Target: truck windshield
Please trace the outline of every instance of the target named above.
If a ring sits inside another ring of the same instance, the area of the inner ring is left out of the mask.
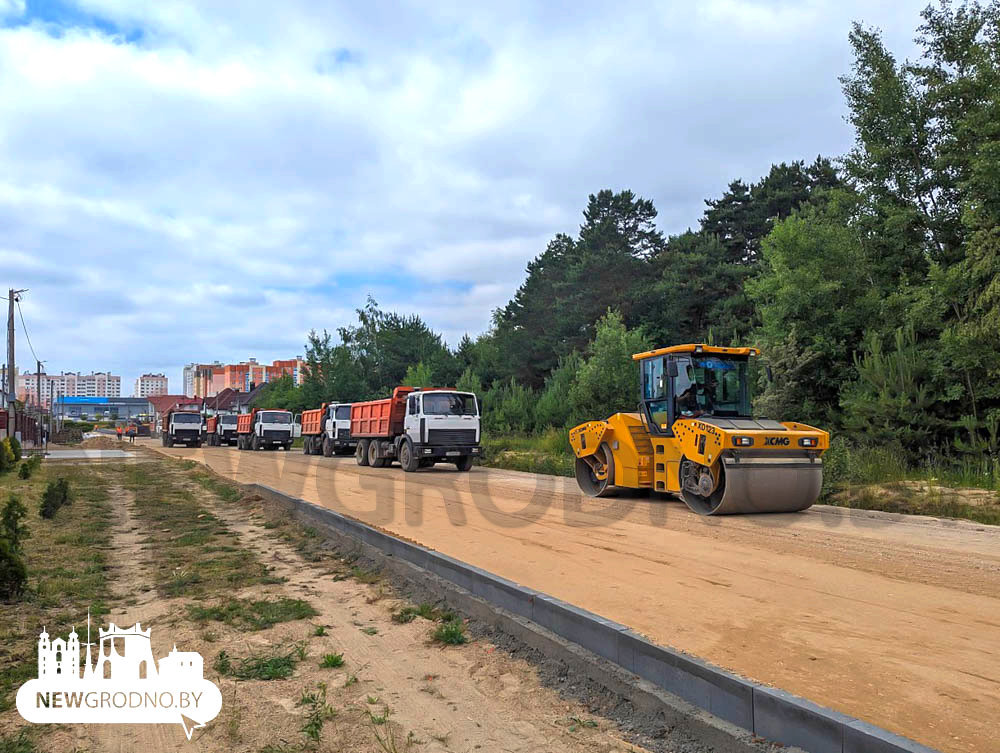
[[[747,375],[747,359],[707,354],[677,359],[678,374],[674,379],[675,416],[679,417],[714,416],[751,416],[751,401]]]
[[[220,417],[220,423],[227,426],[232,425],[237,425],[238,417],[234,415],[226,415]]]
[[[290,412],[278,411],[267,411],[261,413],[261,422],[264,423],[281,424],[292,423],[292,417]]]
[[[349,405],[341,405],[336,407],[335,418],[338,420],[350,420],[351,406]]]
[[[173,422],[179,424],[183,423],[188,424],[201,424],[202,418],[200,414],[184,413],[178,413],[173,415]]]
[[[423,396],[423,410],[425,415],[477,415],[477,407],[475,395],[467,393],[430,393]]]

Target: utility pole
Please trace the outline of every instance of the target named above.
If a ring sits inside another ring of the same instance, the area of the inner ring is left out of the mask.
[[[19,301],[19,295],[27,290],[25,289],[19,290],[9,289],[8,304],[9,304],[8,319],[7,387],[8,391],[8,437],[15,436],[16,423],[15,404],[16,397],[15,338],[15,322],[14,315],[15,303]]]
[[[36,406],[37,410],[36,431],[36,447],[41,446],[42,430],[42,408],[41,385],[41,371],[42,365],[41,361],[36,358]]]

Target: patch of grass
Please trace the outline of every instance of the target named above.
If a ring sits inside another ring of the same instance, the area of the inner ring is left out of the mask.
[[[575,459],[568,443],[568,430],[550,429],[541,434],[528,436],[518,435],[494,436],[484,436],[481,443],[483,448],[481,462],[485,466],[558,476],[573,476],[575,472]]]
[[[379,573],[373,570],[368,570],[357,566],[353,566],[345,573],[341,573],[334,577],[334,581],[338,581],[352,579],[364,584],[374,584],[380,582],[382,577]]]
[[[352,685],[357,684],[359,680],[356,674],[350,674],[346,679],[344,685],[345,688],[351,687]]]
[[[270,680],[285,679],[291,676],[299,660],[297,649],[284,653],[266,653],[249,656],[237,659],[229,656],[224,650],[217,655],[213,667],[221,676],[225,676],[240,680]]]
[[[36,647],[38,631],[42,625],[48,625],[50,632],[68,633],[72,626],[84,624],[89,607],[95,619],[107,613],[106,601],[109,595],[107,571],[113,518],[109,500],[106,468],[92,465],[57,465],[58,475],[66,479],[73,491],[74,503],[64,507],[54,519],[37,518],[30,525],[31,535],[21,543],[28,572],[27,587],[17,607],[0,608],[0,713],[13,708],[15,689],[34,676],[37,669]],[[54,468],[43,463],[28,479],[17,479],[13,473],[0,476],[0,499],[5,499],[13,490],[29,510],[37,509]]]
[[[337,668],[342,667],[345,663],[345,661],[342,653],[330,653],[325,654],[320,664],[320,668]]]
[[[191,605],[187,607],[189,617],[197,622],[218,621],[245,631],[255,631],[267,629],[279,623],[309,618],[319,614],[314,607],[304,600],[285,598],[254,600],[240,599],[230,599],[222,603],[208,606]]]
[[[372,636],[378,634],[378,629],[373,626],[369,626],[361,629],[364,634]]]
[[[327,631],[325,626],[319,625],[321,626],[316,626],[314,630],[313,635],[317,637],[322,637],[327,635]]]
[[[4,734],[0,734],[0,753],[36,753],[37,749],[33,737],[27,729],[21,729],[16,733]]]
[[[202,471],[190,475],[192,479],[208,491],[214,494],[225,501],[232,503],[241,499],[244,495],[243,490],[235,483],[221,478],[213,474]]]
[[[184,482],[186,476],[199,474],[181,474],[177,471],[183,465],[166,459],[160,459],[151,462],[113,467],[122,476],[122,483],[135,494],[134,512],[148,534],[147,545],[154,558],[158,592],[167,597],[187,596],[196,597],[210,596],[217,593],[230,593],[236,589],[252,585],[271,583],[276,580],[250,550],[241,546],[238,537],[216,516],[203,507]]]
[[[460,645],[468,642],[468,638],[465,633],[465,624],[459,619],[453,619],[439,624],[432,633],[431,637],[433,641],[447,645]]]
[[[406,606],[392,613],[391,617],[392,621],[401,624],[406,624],[418,617],[431,621],[448,621],[458,618],[455,614],[449,610],[441,610],[426,601],[416,606]]]

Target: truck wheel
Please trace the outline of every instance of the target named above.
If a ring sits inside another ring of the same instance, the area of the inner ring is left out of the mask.
[[[404,472],[415,472],[420,466],[419,458],[417,457],[411,440],[407,436],[400,444],[398,450],[398,456],[400,464]]]
[[[254,435],[251,444],[251,449],[255,451],[260,451],[262,448],[262,443],[261,439],[258,435]]]
[[[458,470],[462,472],[466,472],[470,470],[473,464],[473,460],[472,456],[462,456],[454,462]]]
[[[167,447],[166,436],[165,434],[161,436],[161,444],[163,447]]]
[[[166,439],[166,445],[169,449],[173,447],[173,438],[168,435]]]
[[[369,441],[368,448],[368,465],[372,467],[379,468],[386,466],[386,460],[379,457],[379,447],[378,440]]]
[[[432,467],[436,461],[432,458],[423,458],[419,460],[419,467],[423,468]]]
[[[327,436],[323,438],[322,447],[322,454],[326,457],[330,457],[334,455],[334,448],[333,441]]]
[[[288,442],[283,445],[283,447],[286,452],[290,451],[292,447],[292,443]]]
[[[194,449],[195,448],[201,448],[202,444],[201,440],[196,440],[193,444]]]
[[[303,449],[303,454],[308,455],[312,454],[311,443],[312,437],[307,436],[303,438],[303,443],[302,447]]]
[[[368,453],[369,440],[363,439],[358,442],[355,454],[357,464],[360,466],[369,466]]]

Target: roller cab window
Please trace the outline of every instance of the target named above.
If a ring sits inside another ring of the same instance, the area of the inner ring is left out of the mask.
[[[673,377],[674,410],[676,418],[706,416],[733,417],[749,417],[751,413],[751,401],[747,375],[747,359],[713,355],[696,355],[676,358],[677,375]]]

